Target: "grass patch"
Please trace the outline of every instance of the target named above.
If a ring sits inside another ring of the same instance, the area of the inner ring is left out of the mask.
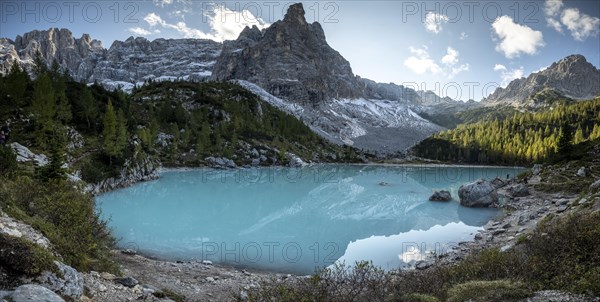
[[[184,296],[173,291],[168,289],[162,289],[162,290],[154,292],[153,295],[158,298],[162,299],[166,299],[167,298],[172,300],[176,302],[185,302],[186,300]]]
[[[515,282],[508,280],[496,280],[492,281],[471,281],[453,286],[448,292],[448,302],[460,302],[464,301],[483,302],[492,302],[496,301],[500,302],[511,301],[520,301],[532,295],[532,291],[525,287],[525,285],[519,282]]]

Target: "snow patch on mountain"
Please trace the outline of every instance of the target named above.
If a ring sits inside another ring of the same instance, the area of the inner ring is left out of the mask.
[[[255,84],[242,80],[234,80],[240,85],[259,96],[262,100],[301,119],[316,132],[333,142],[346,144],[374,151],[381,151],[382,149],[368,138],[373,132],[384,136],[388,130],[395,134],[390,138],[397,138],[398,142],[386,143],[385,152],[395,152],[402,151],[416,143],[420,139],[424,139],[431,134],[444,129],[422,118],[417,114],[404,102],[360,98],[356,99],[335,99],[322,103],[317,106],[301,105],[274,96]],[[405,132],[410,131],[414,135],[408,140],[404,141],[396,134]]]

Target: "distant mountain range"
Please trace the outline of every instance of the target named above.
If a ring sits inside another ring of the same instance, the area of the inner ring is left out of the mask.
[[[235,80],[261,96],[267,101],[297,116],[316,132],[333,141],[384,153],[402,151],[443,128],[421,117],[416,113],[451,113],[478,107],[502,104],[522,106],[538,93],[550,89],[563,96],[575,99],[589,98],[600,94],[600,72],[581,56],[570,56],[554,64],[544,71],[513,81],[505,89],[499,88],[481,103],[471,101],[466,103],[440,97],[431,91],[417,91],[401,85],[380,83],[354,75],[349,62],[328,45],[323,29],[318,22],[307,23],[302,3],[290,6],[283,20],[278,21],[262,31],[255,27],[245,29],[236,40],[219,43],[210,40],[192,39],[159,39],[152,41],[142,38],[130,38],[125,41],[116,41],[106,50],[100,42],[85,34],[77,40],[68,29],[52,29],[26,33],[13,40],[0,37],[0,73],[7,73],[13,60],[17,60],[27,71],[32,71],[34,55],[38,50],[48,64],[55,60],[78,81],[98,82],[110,89],[119,87],[127,91],[151,79],[157,81],[181,79],[194,81],[209,80]]]

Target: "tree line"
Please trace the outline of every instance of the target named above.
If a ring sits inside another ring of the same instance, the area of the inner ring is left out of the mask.
[[[600,97],[593,100],[579,102],[572,104],[558,104],[553,108],[539,112],[516,112],[503,119],[484,120],[468,124],[462,124],[453,129],[438,133],[420,143],[413,149],[416,155],[427,158],[446,161],[455,161],[486,164],[525,164],[542,161],[554,156],[567,156],[571,149],[572,145],[600,139]]]

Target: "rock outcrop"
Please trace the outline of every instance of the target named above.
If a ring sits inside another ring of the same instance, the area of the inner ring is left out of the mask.
[[[84,281],[82,273],[67,265],[54,260],[54,262],[59,271],[61,276],[57,276],[54,272],[45,271],[39,276],[36,279],[41,285],[59,294],[64,297],[68,297],[76,301],[82,297],[84,292]]]
[[[452,197],[449,191],[442,190],[440,191],[436,191],[429,197],[429,201],[451,201],[452,199]]]
[[[152,157],[144,153],[136,153],[132,158],[134,159],[127,159],[120,173],[119,177],[106,179],[97,184],[88,184],[85,190],[94,194],[98,194],[119,188],[126,187],[139,182],[152,180],[160,178],[159,177],[160,162]]]
[[[458,192],[460,200],[460,204],[467,207],[488,207],[492,206],[498,202],[498,196],[495,188],[492,183],[486,180],[481,179],[471,183],[463,185],[460,187]]]
[[[493,106],[501,104],[518,107],[530,105],[535,105],[536,99],[535,95],[541,92],[550,93],[558,97],[562,96],[577,100],[590,99],[600,95],[600,70],[586,60],[585,56],[579,55],[572,55],[566,57],[559,61],[554,63],[546,69],[542,71],[530,74],[527,78],[522,78],[514,80],[505,88],[499,88],[493,93],[482,101],[486,106]]]

